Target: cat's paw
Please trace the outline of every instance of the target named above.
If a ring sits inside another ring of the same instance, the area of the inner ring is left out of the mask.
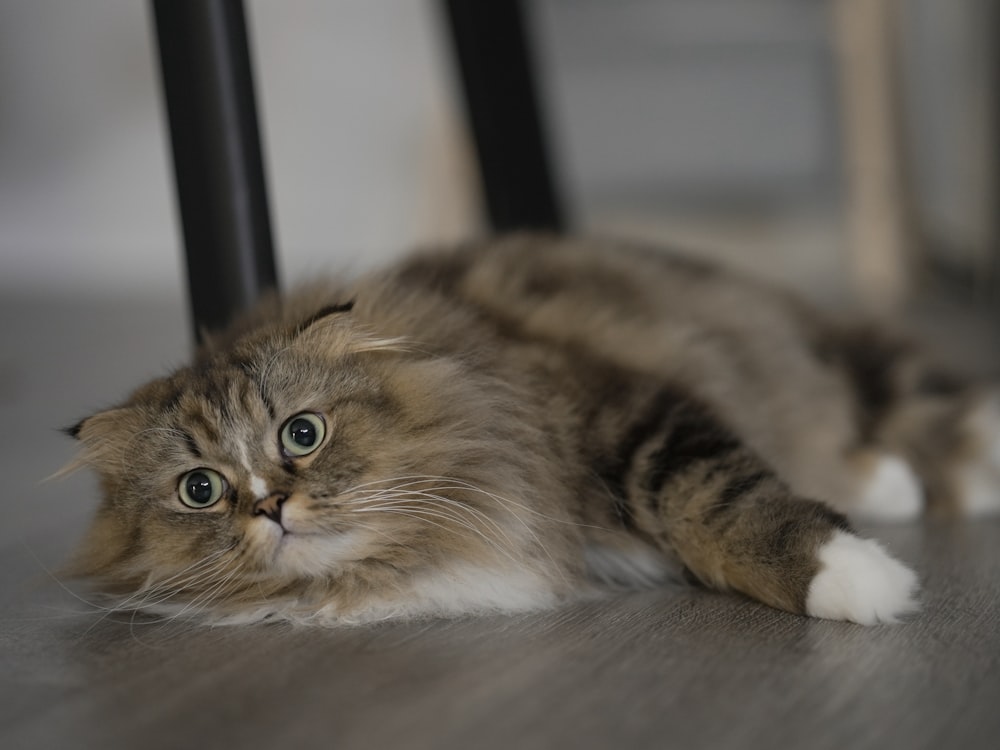
[[[846,620],[865,625],[897,622],[901,616],[917,611],[919,605],[915,597],[918,589],[917,577],[914,572],[893,558],[875,541],[860,538],[849,533],[837,531],[832,538],[821,547],[817,553],[820,569],[810,584],[806,602],[806,611],[811,616],[828,619]]]
[[[925,501],[923,489],[916,474],[905,460],[896,455],[885,454],[878,457],[873,469],[861,489],[855,504],[850,511],[852,516],[866,520],[883,521],[905,521],[917,518],[923,510]]]

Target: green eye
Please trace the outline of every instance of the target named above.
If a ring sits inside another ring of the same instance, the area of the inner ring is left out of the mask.
[[[180,499],[186,506],[196,509],[203,509],[214,505],[222,496],[227,486],[224,478],[216,471],[206,468],[200,468],[187,473],[181,478],[178,489]]]
[[[319,415],[313,413],[305,412],[294,416],[286,422],[281,431],[280,437],[282,452],[289,457],[301,457],[311,454],[319,447],[325,437],[325,423]]]

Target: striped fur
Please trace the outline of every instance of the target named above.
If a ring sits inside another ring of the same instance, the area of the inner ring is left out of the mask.
[[[607,583],[643,586],[676,574],[720,590],[733,590],[791,612],[869,622],[890,620],[913,609],[914,577],[876,545],[856,544],[845,514],[893,506],[879,495],[913,486],[931,513],[959,512],[969,466],[979,467],[976,504],[990,507],[989,487],[1000,486],[1000,427],[982,417],[988,397],[975,386],[924,364],[918,351],[876,330],[835,325],[784,293],[703,264],[645,249],[528,235],[418,255],[360,280],[318,282],[266,301],[197,354],[192,364],[141,388],[116,409],[93,416],[70,430],[83,446],[79,463],[94,467],[103,479],[104,501],[75,566],[117,598],[118,606],[224,623],[276,619],[325,624],[548,607]],[[318,449],[301,459],[281,452],[279,434],[290,418],[303,412],[321,416],[327,431]],[[222,500],[200,511],[179,502],[178,481],[197,468],[210,468],[226,479]],[[852,588],[858,574],[877,583]]]

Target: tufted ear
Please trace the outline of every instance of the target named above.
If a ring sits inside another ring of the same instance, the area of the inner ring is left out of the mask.
[[[130,407],[118,407],[105,410],[83,419],[70,427],[63,429],[64,433],[86,444],[105,438],[123,424],[128,424],[134,421],[134,410]]]
[[[348,353],[352,354],[375,351],[404,351],[409,341],[404,337],[389,337],[381,336],[367,326],[351,321],[350,325],[343,325],[333,319],[335,315],[350,312],[354,306],[354,299],[345,303],[324,307],[296,327],[295,335],[298,340],[311,347],[319,346],[337,356]]]
[[[296,326],[295,334],[300,335],[307,331],[312,326],[333,315],[349,312],[353,309],[355,303],[354,300],[350,300],[345,303],[325,306],[321,309]]]
[[[60,478],[84,466],[92,466],[96,468],[111,460],[117,460],[127,444],[138,430],[139,416],[134,408],[128,407],[116,407],[90,416],[63,430],[63,432],[81,443],[81,450],[73,460],[53,475],[53,478]]]

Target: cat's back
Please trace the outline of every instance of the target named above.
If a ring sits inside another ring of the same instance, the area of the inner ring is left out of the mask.
[[[485,352],[487,367],[517,376],[517,362],[558,361],[565,351],[565,370],[577,370],[583,361],[682,387],[710,405],[758,451],[786,469],[785,474],[810,490],[809,478],[819,476],[816,459],[836,454],[851,433],[849,386],[844,374],[823,359],[823,339],[834,327],[791,294],[699,260],[615,242],[558,238],[544,235],[518,235],[473,246],[412,256],[373,282],[374,317],[394,335],[408,336],[431,347],[464,352]],[[524,345],[542,354],[524,358]],[[574,380],[586,381],[586,373],[574,372]],[[366,294],[358,291],[359,306]]]
[[[512,337],[572,344],[636,370],[682,374],[711,366],[720,351],[752,359],[769,359],[799,352],[815,334],[819,319],[792,296],[714,265],[679,255],[612,241],[568,239],[547,235],[523,234],[453,249],[416,254],[377,278],[378,317],[400,318],[399,310],[406,310],[405,320],[394,320],[394,327],[411,325],[409,334],[425,340],[431,338],[454,339],[456,320],[444,313],[463,309],[477,322]]]

